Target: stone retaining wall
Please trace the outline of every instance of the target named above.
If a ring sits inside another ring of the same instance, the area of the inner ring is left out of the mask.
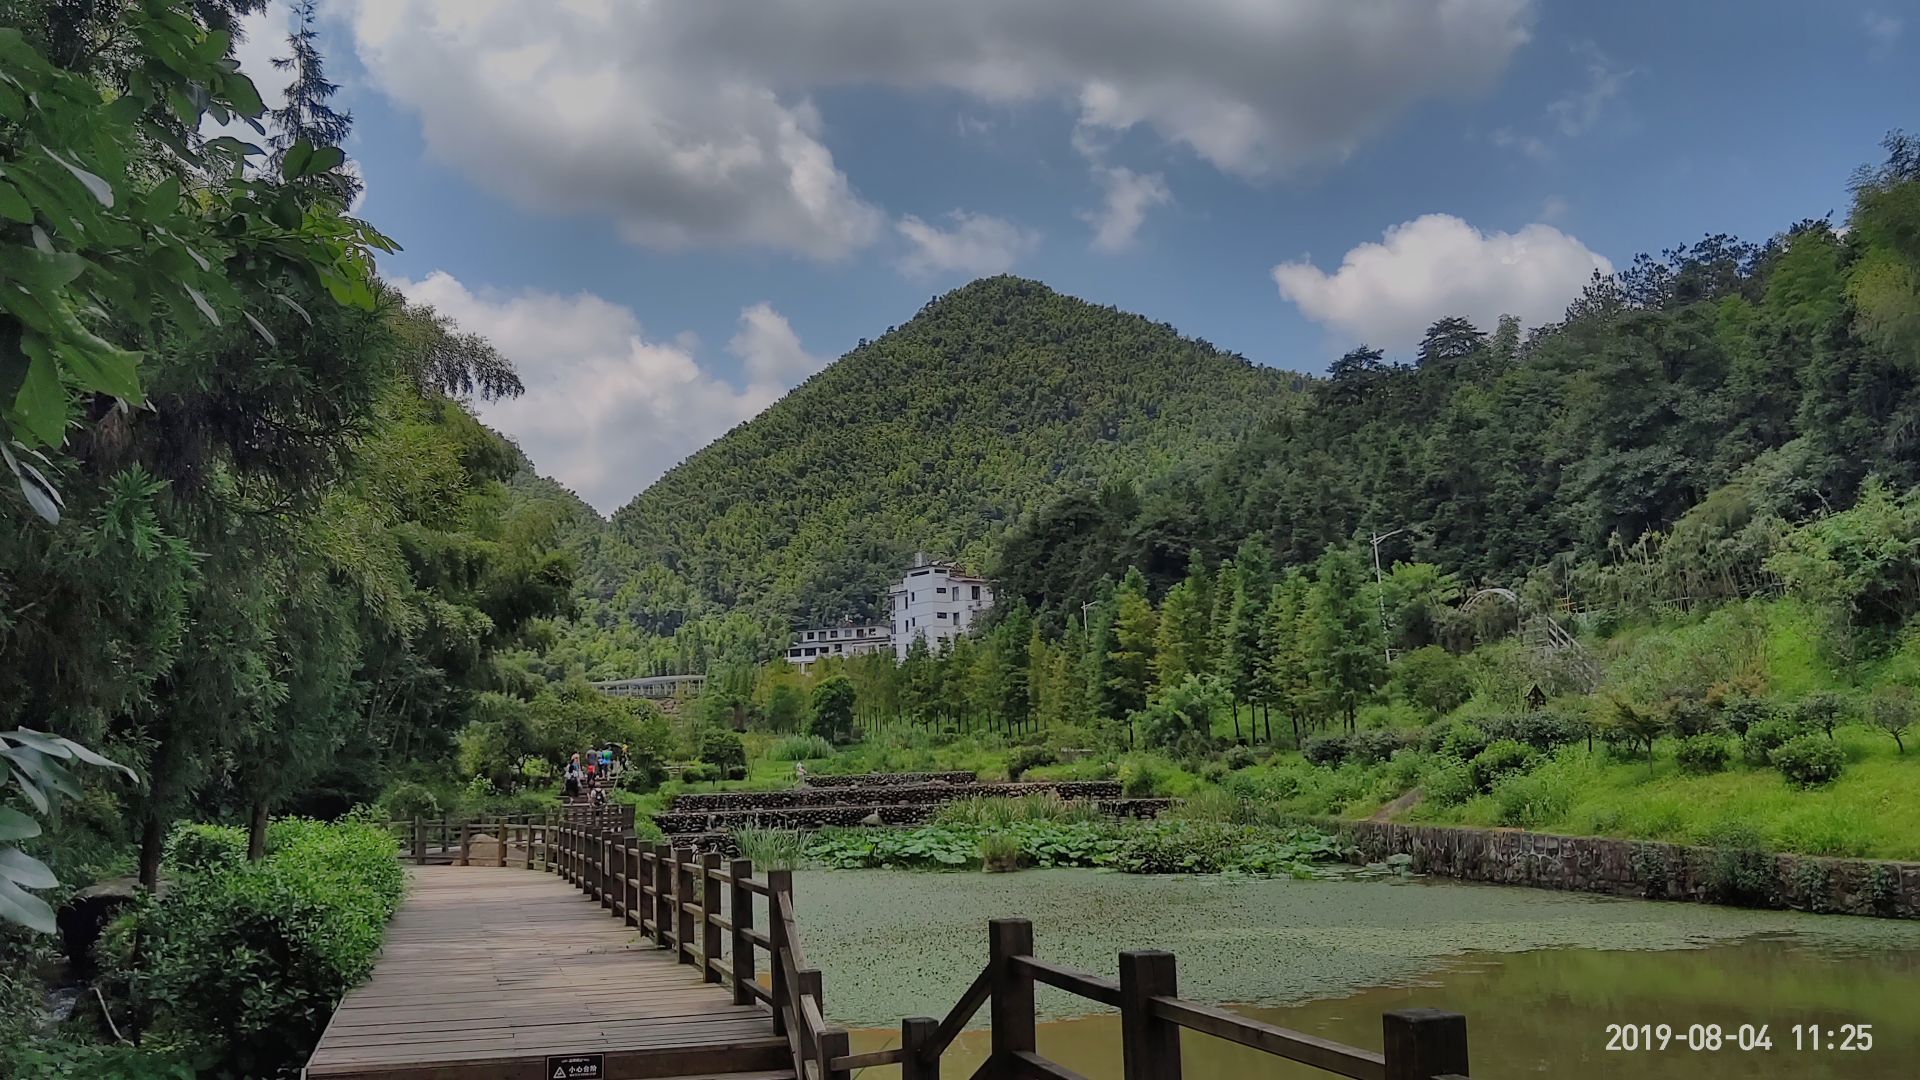
[[[805,807],[716,811],[672,811],[655,815],[655,821],[663,831],[671,836],[726,831],[743,828],[765,828],[812,830],[831,827],[857,827],[871,815],[878,814],[883,825],[894,826],[920,824],[932,819],[940,809],[939,804],[923,804]],[[1107,799],[1094,802],[1098,808],[1112,817],[1152,818],[1169,806],[1171,799]]]
[[[808,783],[815,787],[861,786],[908,786],[934,783],[969,784],[977,781],[977,774],[971,771],[947,772],[862,774],[809,774]]]
[[[1003,784],[946,784],[878,785],[870,787],[837,786],[776,791],[695,793],[677,796],[671,808],[673,813],[888,804],[944,804],[959,799],[979,796],[1014,797],[1051,791],[1064,799],[1110,799],[1122,796],[1122,785],[1117,781],[1064,781]]]
[[[1730,851],[1653,842],[1593,837],[1572,837],[1522,831],[1434,826],[1365,821],[1318,821],[1376,862],[1394,854],[1411,855],[1416,872],[1463,880],[1625,896],[1902,918],[1920,918],[1920,863],[1848,859]]]

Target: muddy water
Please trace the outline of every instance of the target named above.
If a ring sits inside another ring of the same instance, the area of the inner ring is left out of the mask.
[[[855,1030],[856,1052],[894,1044],[900,1015],[942,1015],[985,960],[985,919],[1013,913],[1033,918],[1039,955],[1111,976],[1117,950],[1152,945],[1176,951],[1183,995],[1234,1007],[1270,1022],[1378,1050],[1382,1010],[1426,1005],[1467,1013],[1477,1080],[1541,1076],[1683,1078],[1824,1077],[1873,1080],[1920,1077],[1920,925],[1591,898],[1537,891],[1438,883],[1311,882],[1132,877],[1080,871],[1030,871],[1015,875],[919,874],[868,871],[803,873],[796,888],[807,950],[825,969],[829,1013]],[[1040,1052],[1094,1080],[1119,1080],[1117,1018],[1096,1006],[1041,988]],[[1304,1078],[1326,1076],[1189,1033],[1184,1041],[1188,1077]],[[1772,1050],[1687,1049],[1687,1028],[1695,1024],[1766,1026]],[[1871,1024],[1872,1050],[1795,1049],[1795,1024],[1834,1029],[1844,1024]],[[1607,1024],[1664,1024],[1675,1032],[1665,1051],[1607,1051]],[[965,1077],[985,1054],[987,1032],[970,1030],[947,1054],[945,1070]]]

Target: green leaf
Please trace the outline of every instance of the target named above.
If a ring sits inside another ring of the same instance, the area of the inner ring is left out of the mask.
[[[14,416],[20,426],[43,445],[58,445],[63,441],[67,418],[67,396],[59,376],[57,363],[52,352],[38,335],[29,333],[22,336],[21,349],[29,358],[28,370],[14,401]]]
[[[50,812],[51,804],[47,795],[22,768],[16,767],[11,768],[15,784],[39,812],[43,814]]]
[[[18,189],[8,182],[0,179],[0,216],[20,223],[31,223],[34,218],[32,207]]]
[[[139,778],[133,769],[112,760],[73,740],[62,738],[57,740],[71,752],[73,757],[83,762],[97,767],[114,769],[124,773],[130,780]]]
[[[58,886],[58,879],[44,863],[14,848],[0,846],[0,878],[7,878],[24,888],[35,889],[52,888]]]
[[[315,150],[305,169],[306,174],[315,175],[339,168],[345,161],[344,151],[336,146],[324,146]]]
[[[51,934],[55,932],[56,926],[53,910],[45,901],[21,889],[5,878],[0,876],[0,919],[18,924],[41,933]]]
[[[58,492],[32,464],[19,461],[8,446],[0,442],[0,456],[14,474],[29,505],[35,512],[50,524],[58,524],[62,502]]]
[[[266,109],[256,86],[246,74],[236,71],[221,79],[221,92],[235,111],[250,120],[261,115]]]
[[[216,327],[222,325],[219,316],[204,296],[192,286],[182,283],[182,288],[205,318]]]
[[[64,739],[31,729],[22,728],[0,733],[0,738],[31,747],[56,758],[69,758],[73,756]]]
[[[111,209],[114,205],[114,194],[111,186],[106,180],[75,163],[67,160],[48,148],[42,147],[43,151],[51,160],[60,165],[73,175],[103,207]]]
[[[281,171],[284,180],[294,180],[306,175],[308,165],[316,151],[311,143],[302,139],[289,148],[282,160]]]
[[[265,341],[271,347],[277,347],[277,340],[264,324],[251,313],[243,311],[243,316],[251,326]]]
[[[33,818],[15,809],[0,806],[0,841],[8,841],[28,839],[41,835],[42,826]]]
[[[62,347],[59,351],[60,358],[79,383],[88,389],[107,393],[134,403],[143,399],[138,377],[138,364],[142,354],[112,347],[96,337],[88,344]]]

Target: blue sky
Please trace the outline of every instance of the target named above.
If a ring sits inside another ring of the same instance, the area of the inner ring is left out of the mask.
[[[1799,218],[1846,210],[1845,180],[1889,128],[1920,126],[1920,14],[1894,3],[1538,3],[1527,0],[1057,0],[1053,3],[800,0],[641,6],[606,0],[338,0],[323,6],[322,43],[358,125],[349,149],[368,183],[362,213],[406,246],[381,267],[408,292],[494,340],[522,367],[530,392],[482,414],[522,443],[540,466],[608,513],[672,465],[852,346],[908,319],[929,296],[1001,269],[1163,321],[1265,364],[1313,372],[1360,339],[1403,354],[1424,324],[1446,314],[1550,320],[1591,271],[1716,231],[1760,240]],[[277,12],[240,55],[269,92],[258,58],[275,53]]]

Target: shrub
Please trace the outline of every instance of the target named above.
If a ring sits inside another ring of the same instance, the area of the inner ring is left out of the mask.
[[[648,794],[658,788],[659,780],[654,771],[649,769],[629,767],[620,772],[615,784],[618,790],[638,795]]]
[[[145,902],[111,928],[102,952],[116,981],[128,987],[135,1021],[162,1043],[204,1048],[222,1075],[271,1076],[299,1067],[344,992],[371,973],[386,923],[401,899],[405,884],[394,839],[378,826],[353,818],[339,823],[281,822],[269,832],[269,854],[255,862],[217,863],[204,871],[177,876],[159,899]]]
[[[1475,782],[1467,765],[1452,760],[1425,774],[1422,787],[1427,799],[1441,806],[1459,805],[1471,799],[1477,792]]]
[[[1696,774],[1708,774],[1718,772],[1725,768],[1731,756],[1731,750],[1725,738],[1719,735],[1702,733],[1688,737],[1680,741],[1675,751],[1676,761],[1682,770]]]
[[[1149,759],[1133,759],[1122,764],[1118,771],[1117,778],[1121,782],[1124,795],[1128,797],[1155,797],[1164,793],[1170,778],[1165,768]]]
[[[1843,771],[1845,760],[1844,752],[1833,741],[1809,735],[1802,735],[1788,741],[1771,752],[1770,762],[1794,784],[1807,788],[1824,785],[1837,779]]]
[[[1904,736],[1915,721],[1916,709],[1913,690],[1904,686],[1891,685],[1877,688],[1868,702],[1868,716],[1873,727],[1885,733],[1895,740],[1898,753],[1904,754]]]
[[[1804,733],[1804,729],[1792,718],[1775,714],[1753,723],[1747,730],[1743,739],[1746,755],[1754,764],[1767,765],[1774,750]]]
[[[1472,695],[1472,683],[1464,663],[1442,647],[1430,645],[1410,651],[1395,661],[1392,670],[1392,686],[1405,700],[1434,714],[1445,714],[1465,703]]]
[[[744,744],[740,736],[731,730],[708,726],[699,733],[698,756],[700,760],[714,769],[725,779],[744,779],[747,773],[747,760]]]
[[[1533,828],[1564,817],[1573,803],[1572,786],[1563,777],[1515,772],[1503,775],[1494,782],[1492,792],[1498,811],[1499,824],[1512,827]]]
[[[1227,750],[1223,755],[1221,759],[1226,768],[1232,771],[1242,770],[1251,767],[1256,764],[1258,759],[1256,754],[1250,746],[1235,745]]]
[[[1743,695],[1727,698],[1722,707],[1722,719],[1735,733],[1744,737],[1752,727],[1775,716],[1777,711],[1765,699]]]
[[[248,848],[248,838],[245,832],[237,828],[204,824],[182,824],[174,829],[166,840],[162,863],[170,870],[181,873],[203,872],[236,865],[245,861]]]
[[[1705,701],[1689,697],[1676,697],[1665,700],[1658,711],[1664,723],[1664,728],[1683,738],[1710,733],[1720,728],[1720,719]]]
[[[1459,722],[1447,726],[1436,748],[1443,753],[1463,761],[1469,761],[1478,756],[1486,747],[1490,741],[1486,732],[1474,724]]]
[[[1508,739],[1525,743],[1544,754],[1561,746],[1580,741],[1586,734],[1586,725],[1583,718],[1559,711],[1543,710],[1480,719],[1477,723],[1490,740]]]
[[[1022,845],[1018,838],[1009,834],[996,832],[983,836],[980,841],[980,856],[983,869],[988,872],[1007,872],[1017,870],[1022,862]]]
[[[379,803],[392,819],[397,820],[437,817],[442,814],[441,804],[432,791],[420,784],[412,782],[400,782],[389,790]]]
[[[1504,776],[1515,773],[1524,773],[1532,768],[1536,760],[1536,753],[1529,745],[1513,740],[1499,740],[1490,744],[1467,765],[1475,789],[1485,792],[1491,791],[1495,783]]]
[[[1018,780],[1029,769],[1058,763],[1058,756],[1052,748],[1044,746],[1022,746],[1014,749],[1009,756],[1007,767],[1008,780]]]
[[[1348,737],[1340,734],[1322,734],[1307,739],[1302,749],[1302,753],[1306,760],[1316,765],[1327,767],[1337,766],[1347,758],[1351,748]]]
[[[774,742],[769,749],[768,756],[771,760],[794,762],[831,757],[835,752],[832,743],[816,735],[807,734],[784,737]]]
[[[1714,849],[1706,869],[1705,879],[1708,895],[1718,903],[1752,906],[1769,906],[1773,899],[1776,881],[1775,862],[1762,836],[1752,827],[1737,823],[1725,823],[1714,828],[1701,838],[1703,843]]]
[[[1395,751],[1405,747],[1408,741],[1398,731],[1373,729],[1359,731],[1348,737],[1348,760],[1369,764],[1384,762],[1390,759]]]
[[[1805,728],[1823,732],[1828,739],[1832,739],[1836,728],[1847,718],[1848,704],[1845,698],[1835,693],[1822,691],[1809,694],[1795,702],[1791,709],[1793,717]]]
[[[725,778],[721,770],[709,764],[701,763],[685,767],[679,774],[679,780],[691,784],[716,782]]]
[[[1215,711],[1228,705],[1230,699],[1224,684],[1214,676],[1187,675],[1181,682],[1161,691],[1154,700],[1138,717],[1143,740],[1148,746],[1163,749],[1181,756],[1205,753],[1212,748],[1212,717]]]

